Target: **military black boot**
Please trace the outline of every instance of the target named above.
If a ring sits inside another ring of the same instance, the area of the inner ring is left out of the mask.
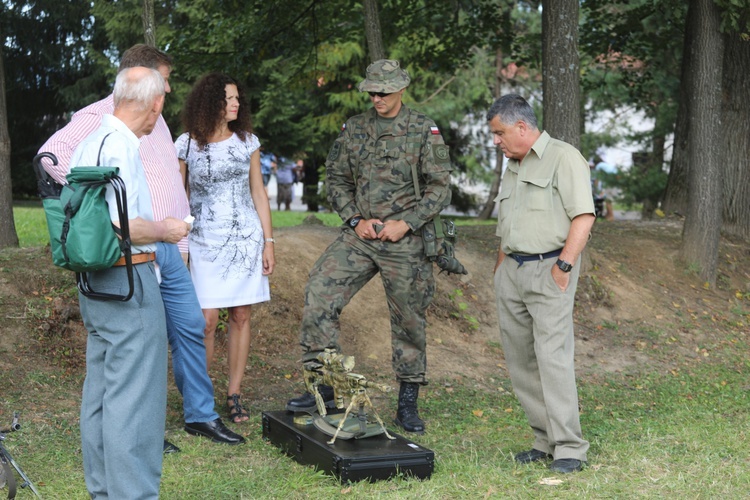
[[[286,406],[287,411],[294,412],[302,412],[313,413],[317,408],[314,395],[306,391],[303,395],[289,400]],[[327,408],[331,408],[335,407],[334,396],[334,392],[332,386],[320,385],[318,389],[322,397]]]
[[[419,434],[423,434],[425,430],[425,425],[423,420],[421,420],[418,413],[417,402],[419,391],[419,383],[401,382],[399,394],[397,414],[394,423],[408,432]]]

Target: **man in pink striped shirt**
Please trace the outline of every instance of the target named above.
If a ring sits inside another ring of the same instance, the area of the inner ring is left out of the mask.
[[[214,396],[212,383],[208,375],[204,336],[205,321],[188,270],[185,265],[188,249],[186,237],[176,245],[164,243],[157,244],[156,260],[162,279],[160,287],[166,314],[168,338],[172,354],[172,365],[175,382],[183,398],[185,429],[189,434],[205,436],[216,442],[231,444],[244,443],[244,438],[227,428],[214,410]],[[141,137],[139,150],[151,196],[155,221],[170,217],[184,219],[190,215],[188,202],[171,134],[163,117],[159,116],[152,134]],[[57,132],[41,147],[40,152],[51,152],[58,158],[58,164],[54,165],[45,159],[44,169],[59,183],[66,183],[65,177],[69,170],[71,157],[78,144],[99,126],[103,115],[112,113],[114,109],[113,95],[109,96],[75,113],[69,124]],[[123,55],[119,69],[140,66],[156,69],[164,78],[166,94],[171,90],[168,80],[171,72],[172,60],[168,55],[150,46],[139,44],[127,50]],[[165,439],[164,452],[180,451]]]

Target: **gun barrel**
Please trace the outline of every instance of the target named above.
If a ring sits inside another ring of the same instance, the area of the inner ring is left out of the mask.
[[[11,426],[11,430],[13,431],[17,431],[21,429],[21,426],[19,422],[19,412],[14,412],[14,414]]]

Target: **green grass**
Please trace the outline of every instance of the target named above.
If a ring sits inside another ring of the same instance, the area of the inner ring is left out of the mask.
[[[427,434],[412,439],[435,452],[436,464],[432,479],[421,481],[401,477],[393,480],[345,485],[306,466],[299,465],[261,438],[259,411],[279,409],[272,404],[252,408],[249,424],[232,426],[247,435],[248,443],[239,447],[219,446],[183,433],[178,416],[168,419],[168,438],[183,449],[180,454],[165,456],[161,492],[164,499],[239,498],[330,498],[344,494],[354,498],[670,498],[744,498],[750,489],[750,475],[746,445],[750,428],[746,376],[731,366],[737,359],[721,365],[697,364],[693,370],[677,370],[675,375],[656,372],[627,375],[616,374],[605,380],[580,382],[579,387],[584,435],[591,443],[588,466],[583,472],[568,476],[554,475],[542,464],[516,465],[512,454],[529,447],[534,437],[514,396],[497,388],[473,389],[455,384],[450,390],[435,381],[424,389],[420,406],[429,426]],[[24,429],[8,438],[7,445],[46,498],[85,498],[74,406],[54,414],[46,404],[27,414]],[[48,395],[55,395],[54,387],[66,379],[61,373],[59,379],[39,378],[35,386]],[[395,394],[375,403],[389,422],[396,398]],[[170,415],[180,415],[179,400],[170,400]],[[10,410],[8,401],[0,404],[0,415],[7,416]],[[0,386],[7,387],[9,372],[0,375]],[[542,484],[547,477],[562,480],[558,485]],[[53,397],[50,405],[60,404]]]
[[[712,357],[679,358],[638,371],[588,376],[578,381],[583,434],[591,443],[588,468],[569,477],[552,474],[543,464],[515,465],[512,454],[529,448],[534,438],[508,381],[499,375],[476,388],[452,380],[450,387],[435,379],[420,392],[420,412],[427,422],[427,434],[412,439],[435,452],[436,464],[432,478],[423,482],[402,477],[389,481],[343,485],[309,467],[301,466],[261,439],[260,411],[282,409],[284,399],[293,394],[271,394],[248,407],[253,418],[245,425],[229,425],[249,438],[247,444],[237,447],[220,446],[188,435],[182,430],[181,398],[170,380],[167,435],[183,452],[165,457],[161,493],[163,499],[246,498],[423,498],[427,499],[480,498],[623,498],[746,498],[750,487],[750,470],[746,444],[750,438],[750,392],[748,386],[747,336],[739,328],[736,335],[717,346],[707,344]],[[46,334],[32,325],[24,339],[30,344],[11,350],[0,341],[0,427],[6,427],[14,410],[21,410],[22,431],[10,434],[4,443],[46,499],[87,499],[82,472],[78,418],[82,377],[81,371],[50,367],[47,362],[33,365],[35,340]],[[43,317],[43,305],[53,299],[60,284],[44,281],[45,292],[16,314]],[[15,212],[17,229],[24,220],[31,228],[40,227],[46,245],[43,210],[17,205]],[[275,227],[298,224],[307,214],[299,212],[273,212]],[[395,393],[374,401],[387,424],[397,403]],[[639,333],[649,338],[675,334],[667,331],[641,329]],[[0,255],[0,271],[22,258]],[[316,214],[334,227],[340,224],[337,215]],[[24,235],[21,246],[34,246],[32,237]],[[542,484],[548,477],[563,481],[557,485]],[[20,490],[18,498],[32,498],[28,491]],[[15,364],[26,359],[25,372]],[[223,413],[224,401],[217,401],[217,409]],[[49,279],[61,279],[55,272]]]
[[[38,203],[19,203],[14,204],[13,212],[16,231],[19,240],[19,244],[21,248],[44,246],[49,243],[49,238],[44,211]]]
[[[19,244],[21,248],[44,246],[50,242],[44,212],[39,203],[35,202],[15,202],[13,211],[16,230],[19,240]],[[274,227],[286,227],[300,225],[307,216],[314,215],[322,221],[325,226],[336,227],[342,224],[340,217],[335,213],[321,212],[316,213],[291,211],[272,211],[272,223]],[[478,221],[473,217],[449,217],[455,221],[457,225],[496,224],[496,220]]]

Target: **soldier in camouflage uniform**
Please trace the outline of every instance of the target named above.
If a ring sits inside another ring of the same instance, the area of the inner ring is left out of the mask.
[[[403,105],[401,98],[410,81],[408,75],[395,60],[379,60],[368,66],[366,79],[359,84],[359,91],[368,92],[374,106],[365,113],[349,118],[331,149],[326,164],[327,191],[331,204],[345,222],[341,233],[314,265],[307,282],[301,333],[304,363],[309,367],[315,364],[317,355],[327,348],[339,349],[339,314],[355,294],[379,272],[384,286],[390,313],[392,340],[392,365],[401,386],[395,423],[409,432],[422,433],[425,427],[417,411],[418,386],[426,384],[425,311],[433,298],[434,286],[432,263],[425,255],[420,229],[449,204],[451,167],[448,149],[435,123],[424,115]],[[304,411],[315,407],[314,397],[307,393],[288,402],[287,410]],[[329,387],[320,392],[327,401],[334,398]]]

